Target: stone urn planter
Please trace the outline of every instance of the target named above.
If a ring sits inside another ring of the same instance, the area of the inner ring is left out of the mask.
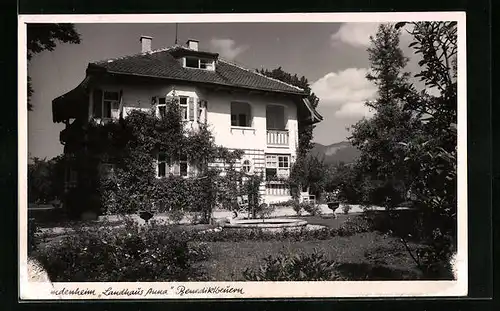
[[[336,209],[340,206],[340,202],[338,201],[329,201],[331,202],[327,202],[327,205],[329,209],[331,209],[334,213]]]
[[[139,211],[139,217],[144,220],[147,225],[149,221],[152,217],[153,219],[153,213],[152,213],[148,211],[142,210],[143,211]]]

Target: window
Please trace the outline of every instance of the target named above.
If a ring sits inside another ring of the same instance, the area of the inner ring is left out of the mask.
[[[119,92],[101,91],[103,90],[95,89],[93,97],[93,116],[97,118],[112,118],[113,114],[118,112],[119,108],[119,104],[120,96]]]
[[[157,177],[162,178],[167,176],[171,174],[179,176],[187,177],[190,169],[191,169],[188,159],[187,155],[182,153],[178,156],[174,156],[172,160],[165,152],[160,151],[157,156]]]
[[[181,96],[180,98],[179,96],[179,104],[181,116],[182,120],[185,121],[189,120],[188,115],[188,100],[189,98],[185,96]]]
[[[207,70],[214,70],[214,60],[210,59],[202,59],[194,57],[186,57],[185,60],[185,67],[190,68],[202,69]]]
[[[119,108],[119,93],[117,92],[111,92],[105,91],[103,94],[103,108],[102,117],[105,118],[111,118],[112,116],[112,110],[118,110]]]
[[[187,155],[185,154],[181,154],[179,158],[180,174],[180,176],[188,176],[188,162]]]
[[[285,108],[284,106],[276,105],[268,105],[266,108],[266,123],[267,129],[282,130],[286,129],[285,112]]]
[[[165,177],[169,171],[170,162],[168,157],[166,153],[164,152],[160,152],[158,153],[157,164],[157,176],[160,177]]]
[[[266,178],[273,177],[277,177],[284,178],[289,177],[290,171],[290,166],[289,155],[266,155]]]
[[[243,173],[247,173],[247,174],[251,172],[251,164],[250,160],[244,160],[242,164],[242,171]]]
[[[249,104],[248,103],[240,102],[232,102],[231,105],[231,126],[250,127],[251,127],[252,120],[251,115],[251,108]]]
[[[200,59],[200,69],[213,70],[213,62],[212,60],[208,60]]]
[[[163,97],[158,99],[158,106],[157,104],[158,113],[157,111],[158,116],[164,118],[166,115],[166,101],[165,97]]]
[[[186,57],[185,62],[185,66],[189,68],[199,68],[199,59],[190,57]]]

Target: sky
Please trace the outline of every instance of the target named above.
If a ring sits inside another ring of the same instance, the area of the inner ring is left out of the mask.
[[[313,91],[320,99],[318,111],[325,119],[315,127],[313,141],[326,145],[346,140],[349,135],[348,127],[364,117],[369,117],[373,114],[363,103],[376,98],[376,87],[365,78],[369,65],[367,49],[370,44],[370,36],[376,34],[378,23],[201,23],[178,24],[178,42],[183,45],[189,38],[199,40],[199,49],[217,52],[222,56],[250,69],[273,69],[281,66],[285,71],[307,77]],[[28,72],[31,77],[34,93],[32,97],[33,111],[28,113],[28,151],[30,156],[49,159],[62,153],[63,148],[59,141],[59,132],[65,127],[60,123],[52,123],[52,100],[76,87],[85,78],[85,71],[89,62],[139,53],[141,48],[139,40],[141,35],[153,36],[152,48],[157,49],[173,45],[175,41],[175,24],[74,24],[83,41],[79,45],[59,44],[54,51],[46,51],[35,55],[28,66]],[[417,68],[408,45],[410,39],[408,34],[403,33],[400,45],[411,60],[407,69],[411,71]]]

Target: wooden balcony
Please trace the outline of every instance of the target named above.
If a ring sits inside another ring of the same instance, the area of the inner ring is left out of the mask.
[[[289,134],[288,130],[280,130],[268,129],[267,132],[267,145],[270,146],[274,146],[285,147],[289,146]]]

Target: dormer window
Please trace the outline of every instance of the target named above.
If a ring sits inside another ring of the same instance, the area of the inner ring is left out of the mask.
[[[185,57],[184,60],[184,64],[186,68],[191,68],[208,70],[213,71],[215,68],[214,60],[210,59],[206,59],[194,57]]]

